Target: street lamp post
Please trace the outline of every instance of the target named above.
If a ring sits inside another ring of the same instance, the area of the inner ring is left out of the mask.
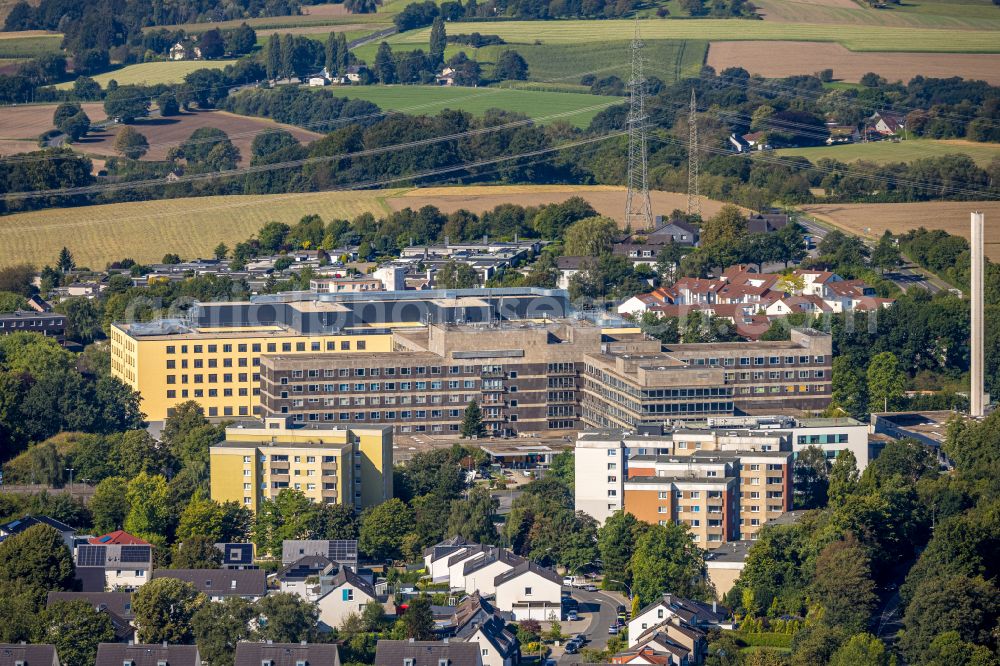
[[[609,582],[616,583],[623,585],[627,589],[628,593],[628,597],[630,602],[633,597],[632,588],[627,584],[623,581],[616,580],[612,579],[609,579]]]
[[[66,471],[68,471],[70,476],[70,493],[72,496],[73,488],[73,474],[75,470],[74,468],[66,468]]]

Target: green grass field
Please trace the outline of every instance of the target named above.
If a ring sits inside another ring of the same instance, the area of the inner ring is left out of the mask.
[[[982,166],[987,166],[994,158],[1000,158],[1000,145],[962,141],[911,140],[895,143],[888,141],[805,148],[780,149],[777,153],[784,156],[803,156],[814,163],[823,158],[830,158],[845,162],[864,160],[883,164],[893,162],[910,162],[917,159],[959,153],[966,154]]]
[[[689,20],[648,20],[639,22],[643,40],[763,40],[837,42],[854,51],[985,53],[1000,53],[1000,40],[995,30],[967,30],[863,25],[805,24],[729,19],[693,19]],[[543,44],[585,44],[597,34],[605,41],[625,41],[631,39],[635,28],[634,22],[627,20],[587,21],[558,21],[464,22],[449,25],[450,34],[496,34],[510,43],[532,44],[539,40]],[[430,29],[421,29],[394,36],[387,41],[394,45],[427,45]]]
[[[38,34],[33,31],[23,36],[19,33],[0,33],[0,58],[9,59],[31,58],[46,54],[59,52],[62,39],[62,34]]]
[[[392,86],[359,86],[329,88],[337,95],[371,101],[383,109],[401,111],[415,115],[432,115],[446,108],[463,110],[476,115],[482,115],[487,109],[496,108],[525,114],[531,117],[539,117],[566,113],[559,118],[579,127],[587,127],[595,115],[608,106],[624,102],[622,98],[575,93],[551,92],[501,88],[480,88],[446,87],[423,85],[396,85]]]
[[[465,45],[449,44],[445,54],[447,59],[461,50],[481,63],[487,76],[491,74],[493,64],[504,49],[516,50],[529,64],[529,80],[537,82],[577,85],[584,74],[593,73],[597,78],[613,75],[626,79],[630,73],[630,58],[627,41],[595,42],[584,39],[579,43],[516,43],[475,49]],[[668,83],[672,83],[681,78],[697,75],[704,61],[708,43],[703,41],[646,40],[646,75],[656,76]],[[379,43],[371,43],[354,50],[357,57],[373,64]],[[393,43],[394,50],[403,51],[422,48],[426,51],[426,45],[413,42]],[[404,38],[412,33],[406,33],[389,40]],[[504,24],[491,24],[491,30]],[[449,25],[450,30],[458,30]]]
[[[112,79],[121,85],[144,84],[148,85],[180,83],[188,73],[205,68],[220,69],[236,61],[232,60],[192,60],[190,61],[163,61],[143,63],[127,66],[123,68],[100,74],[93,77],[104,89]],[[74,82],[65,82],[55,86],[60,89],[71,89]]]

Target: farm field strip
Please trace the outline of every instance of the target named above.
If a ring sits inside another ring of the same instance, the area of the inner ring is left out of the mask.
[[[252,236],[265,223],[273,220],[293,224],[305,215],[315,213],[327,220],[338,218],[350,219],[365,212],[381,215],[388,211],[383,200],[385,191],[272,195],[218,196],[103,205],[68,209],[50,209],[0,217],[0,266],[25,261],[41,264],[53,261],[61,246],[70,244],[79,264],[102,269],[107,262],[128,257],[144,263],[159,261],[165,252],[176,252],[185,257],[208,257],[219,241],[231,245]]]
[[[433,115],[445,108],[464,110],[475,115],[481,115],[490,108],[497,108],[520,113],[533,117],[580,110],[578,114],[562,117],[578,127],[586,127],[601,109],[590,108],[600,104],[612,104],[624,101],[617,98],[587,94],[562,92],[549,92],[502,88],[478,88],[440,87],[421,85],[372,86],[334,87],[331,92],[339,96],[370,101],[385,110],[401,110],[422,115]]]
[[[900,80],[905,83],[917,75],[946,78],[953,76],[984,80],[994,85],[1000,85],[1000,54],[928,53],[863,53],[849,51],[840,44],[793,41],[722,41],[710,43],[706,63],[719,71],[729,67],[741,66],[751,73],[770,78],[777,78],[803,74],[811,74],[832,67],[834,79],[856,82],[866,73],[875,72],[890,81]]]
[[[59,52],[63,36],[57,33],[47,33],[43,31],[26,31],[24,32],[0,32],[0,58],[11,59],[31,58],[46,54]]]
[[[0,106],[0,138],[35,141],[44,132],[53,128],[53,114],[58,104],[39,104],[34,105]],[[94,123],[100,122],[107,119],[101,102],[85,102],[80,105]]]
[[[136,121],[129,126],[148,137],[150,148],[143,160],[165,160],[171,147],[181,145],[197,128],[214,127],[225,131],[240,152],[240,164],[248,164],[251,156],[250,147],[255,136],[270,128],[287,130],[301,142],[308,143],[324,135],[294,126],[278,123],[270,119],[233,114],[223,111],[193,111],[166,118],[154,118]],[[112,156],[117,154],[113,147],[113,142],[120,128],[113,128],[91,134],[72,145],[74,149],[89,154]]]
[[[813,204],[800,206],[801,210],[819,219],[856,235],[877,238],[887,230],[897,235],[921,227],[929,229],[941,229],[949,233],[969,239],[970,232],[969,211],[979,210],[985,212],[987,220],[1000,218],[1000,201],[970,202],[936,202],[885,204]],[[986,254],[994,261],[1000,261],[1000,225],[986,225],[985,247]]]
[[[318,214],[326,221],[338,218],[351,219],[366,211],[378,216],[407,207],[416,209],[429,204],[448,212],[462,208],[481,213],[505,202],[529,206],[560,202],[575,195],[585,198],[600,212],[621,221],[626,192],[624,188],[607,186],[524,186],[441,187],[407,190],[400,189],[238,196],[216,196],[124,203],[34,211],[0,217],[0,267],[28,260],[39,265],[52,262],[62,246],[69,246],[79,264],[100,268],[110,261],[128,258],[141,262],[159,261],[165,252],[175,252],[186,258],[207,257],[220,241],[230,246],[255,234],[266,221],[278,221],[293,224],[306,214]],[[687,195],[655,191],[650,194],[655,208],[662,212],[684,207]],[[722,203],[703,199],[703,209],[709,216],[721,209]]]
[[[692,19],[688,20],[653,20],[639,21],[643,40],[666,39],[681,40],[737,41],[756,40],[837,42],[854,51],[942,52],[961,53],[1000,53],[1000,43],[995,30],[963,30],[861,25],[848,27],[834,24],[798,24],[732,19]],[[461,22],[450,25],[450,34],[497,34],[508,42],[585,43],[594,37],[595,21],[568,20],[564,21]],[[627,20],[600,21],[600,37],[607,41],[630,40],[634,32],[635,22]],[[397,44],[428,44],[429,29],[421,29],[394,36],[387,41]]]
[[[868,143],[858,143],[818,147],[781,149],[775,152],[782,156],[802,156],[813,162],[823,158],[830,158],[845,162],[864,160],[882,164],[896,162],[910,162],[918,159],[959,153],[967,155],[981,166],[987,166],[993,159],[1000,158],[1000,144],[980,143],[961,140],[922,140],[903,141],[898,143],[887,141]]]
[[[630,73],[629,41],[599,41],[586,40],[582,43],[509,44],[488,46],[477,49],[465,45],[449,44],[444,57],[449,58],[461,51],[483,64],[487,74],[502,51],[507,49],[516,50],[529,64],[529,77],[530,81],[554,84],[577,84],[584,74],[593,73],[599,78],[614,75],[626,80]],[[704,61],[708,43],[703,41],[645,40],[646,74],[658,77],[667,83],[673,83],[680,77],[697,75]],[[372,63],[379,44],[372,43],[353,50],[356,56]],[[415,42],[392,44],[397,52],[418,47]],[[395,36],[387,40],[391,42],[400,36]],[[419,47],[426,49],[426,44]]]
[[[205,68],[220,69],[237,61],[234,60],[186,60],[184,61],[159,61],[135,64],[97,75],[93,77],[103,88],[107,88],[109,82],[114,79],[120,85],[141,85],[170,84],[182,82],[186,75],[196,70]],[[57,84],[57,89],[72,89],[73,81]]]
[[[765,21],[789,23],[823,23],[851,25],[946,28],[961,30],[980,30],[985,28],[1000,29],[1000,12],[989,3],[946,3],[921,0],[909,1],[904,5],[891,6],[884,9],[865,7],[851,0],[836,0],[830,3],[820,3],[801,0],[760,0],[757,5]]]

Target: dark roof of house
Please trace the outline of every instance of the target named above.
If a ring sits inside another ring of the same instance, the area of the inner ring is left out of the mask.
[[[51,607],[54,603],[62,601],[70,602],[75,601],[83,601],[90,604],[95,610],[105,613],[109,616],[117,639],[123,641],[131,639],[135,633],[130,621],[134,618],[131,600],[131,593],[123,592],[99,592],[95,591],[73,592],[67,592],[49,591],[47,598],[47,607]]]
[[[269,662],[271,666],[298,666],[301,662],[306,666],[340,666],[338,647],[334,644],[269,643],[241,642],[236,645],[234,666],[262,666],[265,662]]]
[[[720,605],[716,605],[716,610],[713,610],[713,605],[698,601],[683,598],[667,593],[659,599],[643,608],[639,613],[640,615],[662,604],[672,612],[688,623],[697,626],[716,624],[726,619],[729,614],[728,609]]]
[[[482,664],[478,643],[468,643],[406,640],[378,640],[374,666],[403,666],[405,659],[413,659],[413,666],[438,666],[443,659],[450,666],[476,666]]]
[[[515,567],[523,562],[523,558],[504,548],[496,547],[491,546],[484,550],[483,554],[465,563],[463,567],[463,574],[467,575],[498,562],[509,564],[511,567]]]
[[[452,628],[459,640],[469,640],[481,629],[484,636],[503,657],[510,657],[519,651],[519,643],[515,634],[507,630],[505,621],[489,602],[483,599],[478,592],[474,592],[457,605],[454,610]]]
[[[196,645],[131,644],[117,643],[100,643],[98,648],[95,666],[121,666],[126,662],[131,662],[136,666],[158,666],[159,662],[166,662],[167,666],[200,666],[200,657]]]
[[[748,233],[767,233],[779,230],[788,224],[789,219],[788,215],[780,213],[751,214],[748,219]]]
[[[32,526],[39,524],[44,524],[53,528],[62,533],[76,532],[74,528],[62,522],[47,516],[25,516],[21,518],[13,520],[0,526],[0,532],[11,535],[20,533]]]
[[[554,570],[543,567],[529,560],[524,560],[512,569],[497,576],[494,580],[494,585],[499,586],[524,574],[530,572],[538,575],[550,581],[561,585],[562,579]]]
[[[252,565],[254,560],[254,545],[251,543],[216,543],[215,547],[221,551],[223,555],[222,563],[224,566],[241,565]]]
[[[308,555],[302,557],[295,561],[282,567],[276,574],[277,580],[296,580],[318,575],[326,571],[332,570],[336,565],[327,558],[322,556],[314,555]]]
[[[134,617],[134,613],[132,609],[132,592],[75,592],[49,591],[47,597],[47,607],[58,601],[75,601],[82,600],[91,604],[98,610],[107,610],[124,619],[130,619]]]
[[[260,569],[237,570],[233,569],[155,569],[151,578],[176,578],[193,584],[197,590],[211,596],[263,596],[266,592],[266,573]]]
[[[0,644],[0,666],[13,666],[17,662],[22,662],[29,666],[48,666],[56,662],[56,647],[51,644]]]
[[[331,587],[331,591],[337,589],[345,584],[349,584],[358,589],[371,598],[376,598],[376,592],[373,585],[367,580],[361,577],[348,566],[342,566],[336,574],[332,576],[330,583]]]
[[[585,256],[563,256],[556,259],[557,268],[560,270],[581,270],[590,263],[593,263],[593,258]]]
[[[655,229],[647,235],[654,236],[658,234],[665,233],[670,227],[675,227],[693,235],[698,233],[698,229],[686,221],[679,219],[664,218],[661,216],[657,216],[654,221]]]

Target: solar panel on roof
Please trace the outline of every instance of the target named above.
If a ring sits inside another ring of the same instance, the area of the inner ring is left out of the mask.
[[[95,545],[80,545],[77,549],[77,565],[82,567],[95,566],[103,567],[106,562],[106,547]]]
[[[150,561],[150,546],[122,546],[121,551],[121,556],[120,561],[124,563],[141,563]]]
[[[329,553],[328,557],[332,561],[344,564],[356,564],[358,557],[358,540],[331,540],[329,543]]]
[[[106,543],[110,541],[112,537],[108,536],[103,536],[99,538],[99,542],[102,543]]]

